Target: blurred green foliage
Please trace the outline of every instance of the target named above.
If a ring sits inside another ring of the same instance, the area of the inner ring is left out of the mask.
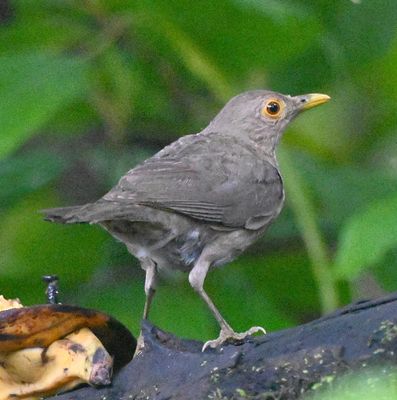
[[[391,365],[386,365],[383,367],[369,367],[363,368],[359,371],[351,372],[342,377],[337,378],[332,375],[324,377],[320,382],[315,384],[309,392],[304,396],[304,400],[389,400],[397,398],[397,372],[395,367]]]
[[[397,2],[393,0],[315,0],[205,0],[131,1],[109,0],[14,0],[2,5],[0,19],[0,280],[0,292],[9,297],[20,297],[25,304],[42,302],[44,298],[40,275],[55,273],[61,278],[62,300],[108,311],[130,326],[137,335],[144,300],[142,271],[123,246],[98,228],[87,226],[57,226],[42,221],[37,209],[90,202],[105,194],[123,173],[177,137],[203,129],[229,97],[249,89],[266,88],[292,94],[323,92],[332,96],[332,102],[300,117],[285,133],[279,159],[285,179],[287,202],[284,211],[265,236],[251,250],[230,265],[210,274],[205,285],[225,316],[237,330],[260,324],[272,330],[304,322],[353,299],[397,288]],[[207,339],[217,335],[217,325],[188,284],[186,274],[165,277],[156,296],[151,319],[161,327],[187,337]]]

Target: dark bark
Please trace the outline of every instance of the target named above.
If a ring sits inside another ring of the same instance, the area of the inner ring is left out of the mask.
[[[201,352],[202,343],[177,338],[156,328],[147,322],[143,322],[143,333],[145,340],[145,351],[135,358],[114,377],[112,386],[98,389],[87,387],[58,396],[55,400],[147,399],[296,399],[314,387],[326,386],[334,377],[338,377],[348,372],[377,365],[395,365],[397,361],[397,292],[381,299],[356,303],[341,309],[327,316],[295,328],[281,331],[250,339],[238,346],[229,344],[220,349]]]

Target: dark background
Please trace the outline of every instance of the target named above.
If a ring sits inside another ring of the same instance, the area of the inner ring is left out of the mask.
[[[320,92],[330,94],[333,101],[298,118],[285,133],[279,156],[288,196],[285,209],[263,239],[235,262],[210,274],[205,284],[209,293],[236,331],[260,324],[271,330],[302,323],[353,299],[374,296],[397,286],[397,2],[376,0],[290,0],[232,0],[102,1],[20,0],[0,3],[0,292],[7,297],[18,297],[26,304],[44,302],[42,275],[52,273],[61,276],[62,301],[105,310],[124,322],[137,334],[144,302],[143,273],[124,247],[96,226],[61,226],[43,222],[37,211],[43,208],[84,203],[98,199],[130,168],[179,136],[201,130],[231,96],[250,89],[267,88],[290,94]],[[207,339],[217,336],[218,327],[209,312],[189,286],[185,274],[175,274],[162,279],[152,310],[151,320],[163,328],[185,337]]]

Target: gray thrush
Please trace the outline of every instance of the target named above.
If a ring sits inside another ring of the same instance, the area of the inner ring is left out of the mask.
[[[261,236],[281,211],[284,199],[283,182],[279,171],[275,150],[282,134],[289,122],[302,111],[326,102],[331,98],[323,94],[308,94],[294,97],[264,90],[257,90],[243,93],[231,99],[207,127],[199,133],[182,137],[126,173],[114,188],[97,201],[86,205],[43,210],[47,220],[60,223],[83,223],[98,224],[127,246],[129,252],[137,258],[146,273],[145,284],[146,301],[142,318],[147,319],[151,302],[154,296],[159,270],[175,269],[188,272],[191,286],[205,302],[220,325],[221,330],[218,338],[205,343],[203,350],[208,346],[215,347],[227,341],[242,341],[246,336],[265,329],[256,326],[243,333],[236,333],[225,320],[203,288],[208,269],[230,262]]]

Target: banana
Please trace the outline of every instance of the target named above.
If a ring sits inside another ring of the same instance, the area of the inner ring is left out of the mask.
[[[5,299],[3,295],[0,295],[0,312],[8,309],[17,308],[22,308],[23,306],[20,301],[19,299],[8,299],[10,300]]]
[[[63,337],[60,331],[59,321],[65,322],[64,315],[60,319],[56,316],[49,314],[48,306],[44,306],[46,311],[41,331],[36,311],[30,313],[29,308],[21,309],[9,309],[14,306],[21,308],[21,303],[6,300],[0,295],[0,309],[7,310],[0,313],[0,378],[0,400],[18,399],[36,399],[71,389],[82,383],[87,383],[94,386],[110,384],[113,364],[113,360],[101,342],[89,328],[77,329]],[[33,347],[29,332],[33,332],[33,336],[39,344]],[[69,331],[73,325],[67,317],[65,328]],[[77,312],[77,326],[81,325],[81,315]],[[44,340],[47,334],[51,339]],[[21,314],[22,309],[27,312]],[[15,340],[14,346],[10,346]],[[27,314],[30,318],[25,318]]]

